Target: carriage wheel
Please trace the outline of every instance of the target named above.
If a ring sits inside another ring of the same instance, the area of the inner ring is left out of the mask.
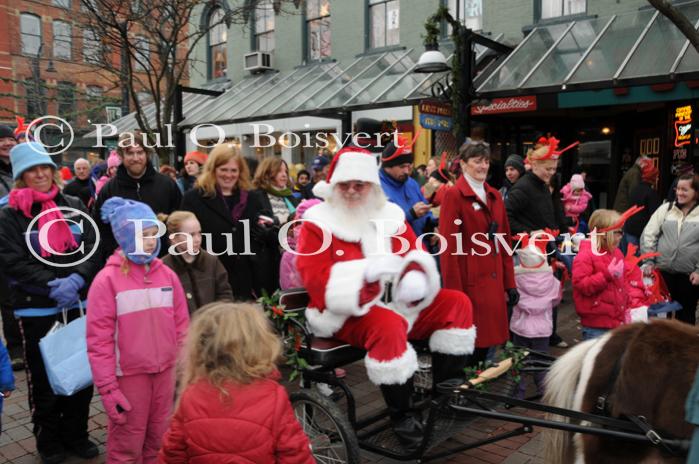
[[[313,455],[318,464],[360,464],[359,447],[355,433],[345,415],[333,402],[314,391],[303,390],[290,395],[295,414],[304,431],[310,440]]]

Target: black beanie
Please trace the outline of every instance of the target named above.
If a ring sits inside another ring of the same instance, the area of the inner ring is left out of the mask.
[[[0,125],[0,138],[11,138],[15,139],[14,131],[8,126],[4,125]]]
[[[404,146],[400,147],[396,147],[394,141],[390,141],[386,146],[382,153],[381,160],[381,166],[387,168],[406,163],[413,163],[414,159],[414,155],[411,147]],[[403,143],[408,143],[404,141]]]
[[[506,160],[504,165],[506,167],[504,168],[511,167],[515,168],[522,176],[526,171],[523,158],[518,155],[514,154],[509,156]]]

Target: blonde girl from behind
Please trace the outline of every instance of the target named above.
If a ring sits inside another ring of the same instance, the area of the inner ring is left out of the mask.
[[[251,462],[307,464],[315,462],[311,454],[308,440],[295,417],[286,390],[277,381],[279,375],[276,365],[280,358],[282,350],[281,340],[274,332],[260,306],[246,303],[217,302],[205,306],[195,313],[187,339],[180,384],[181,391],[176,412],[164,439],[159,462],[202,464],[229,462],[233,456]]]

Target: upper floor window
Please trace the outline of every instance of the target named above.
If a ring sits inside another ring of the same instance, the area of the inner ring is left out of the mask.
[[[262,0],[257,6],[255,12],[255,46],[257,51],[266,52],[273,52],[275,47],[274,35],[275,19],[275,15],[272,0]]]
[[[585,13],[587,0],[540,0],[541,7],[540,8],[540,19],[546,19],[577,14]]]
[[[468,28],[472,30],[482,30],[483,26],[482,27],[483,7],[482,9],[483,0],[448,0],[447,4],[450,12],[454,18],[458,19],[462,23]]]
[[[53,58],[70,60],[72,55],[71,44],[71,27],[69,23],[61,21],[53,21]]]
[[[208,22],[209,31],[208,36],[209,77],[212,79],[223,77],[226,75],[227,62],[227,26],[224,20],[225,16],[222,8],[216,8],[210,14]]]
[[[310,60],[317,60],[331,56],[331,39],[330,24],[331,26],[329,0],[307,0],[306,5],[306,31],[308,42],[308,46],[307,55]]]
[[[400,31],[399,0],[369,0],[370,36],[370,44],[371,48],[377,48],[400,44]]]
[[[24,55],[37,56],[42,40],[41,39],[41,20],[39,16],[24,13],[20,15],[21,50]]]
[[[100,59],[101,51],[101,43],[95,31],[89,29],[83,30],[83,57],[84,61],[90,63],[94,64],[99,63]]]
[[[52,0],[52,4],[55,6],[66,9],[70,9],[71,7],[71,0]]]
[[[150,57],[150,44],[147,38],[143,36],[136,36],[134,40],[134,69],[139,72],[143,72],[147,70]]]
[[[75,112],[76,109],[75,104],[75,84],[71,82],[59,82],[57,88],[58,114],[65,119],[70,120],[74,120],[76,115]]]

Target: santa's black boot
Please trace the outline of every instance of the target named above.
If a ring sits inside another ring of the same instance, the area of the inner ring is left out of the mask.
[[[452,355],[434,352],[432,352],[432,359],[433,392],[438,393],[437,386],[441,383],[448,381],[455,386],[461,385],[466,380],[464,370],[468,363],[469,355]]]
[[[416,451],[422,442],[424,434],[424,429],[420,411],[414,409],[412,404],[413,384],[412,379],[403,384],[391,385],[380,385],[381,392],[388,407],[390,419],[394,432],[405,449],[410,452]]]

